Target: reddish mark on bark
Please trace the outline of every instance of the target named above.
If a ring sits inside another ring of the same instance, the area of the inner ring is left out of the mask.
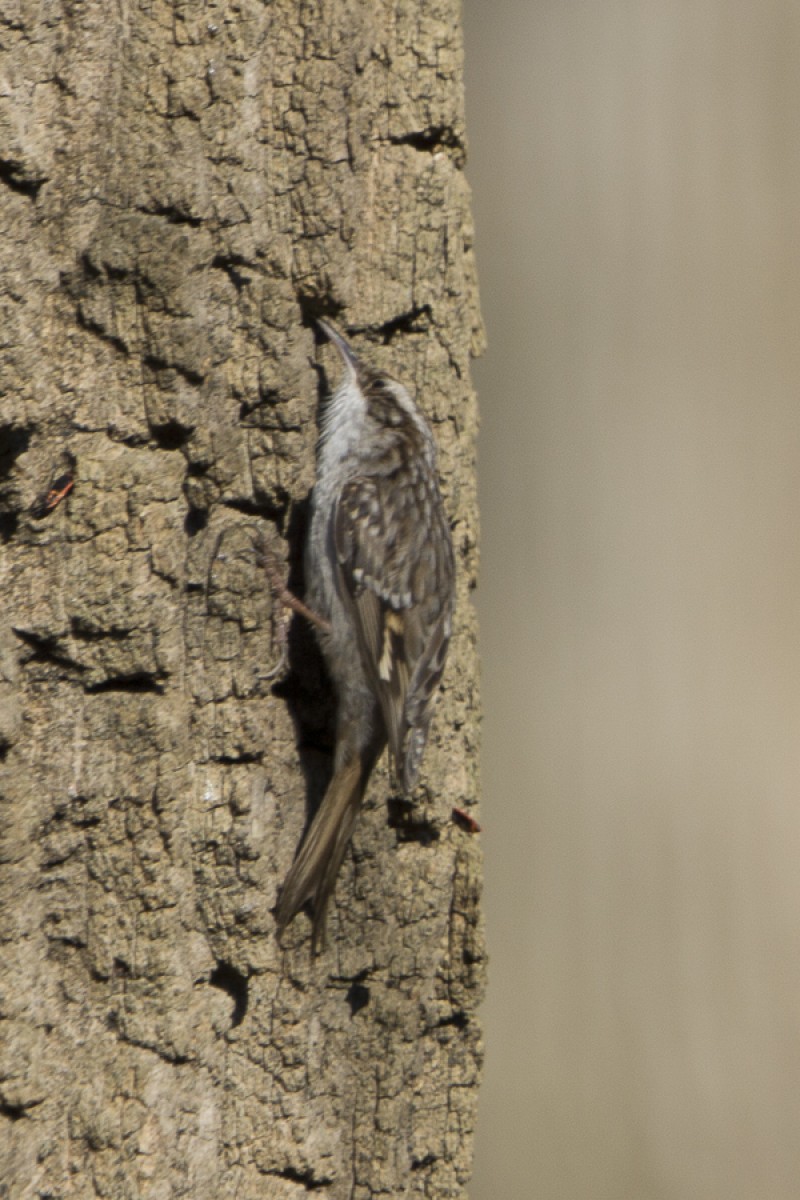
[[[31,506],[30,511],[32,516],[36,519],[41,519],[53,511],[72,490],[74,486],[74,475],[70,472],[61,475],[55,480],[47,491],[40,494]]]
[[[462,808],[457,807],[453,807],[452,814],[455,823],[467,832],[474,835],[482,832],[482,828],[478,821]]]

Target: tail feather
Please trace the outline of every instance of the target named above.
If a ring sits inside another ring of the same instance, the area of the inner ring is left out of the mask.
[[[335,773],[282,888],[276,914],[279,933],[289,924],[308,900],[313,902],[312,948],[315,953],[324,943],[325,919],[327,908],[360,806],[369,771],[358,756],[354,756]]]

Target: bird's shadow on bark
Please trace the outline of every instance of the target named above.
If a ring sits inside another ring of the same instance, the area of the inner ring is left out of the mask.
[[[297,750],[306,790],[306,829],[318,807],[331,777],[335,738],[336,698],[314,631],[309,621],[299,613],[288,613],[287,670],[272,686],[272,694],[285,702],[294,725]],[[288,549],[288,589],[302,600],[305,590],[303,558],[309,518],[310,501],[309,497],[294,505],[285,536]]]

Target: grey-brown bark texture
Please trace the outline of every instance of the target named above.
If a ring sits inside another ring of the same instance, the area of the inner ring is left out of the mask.
[[[475,623],[469,599],[475,571],[474,407],[468,362],[480,339],[463,150],[460,12],[456,0],[198,3],[4,2],[0,16],[1,413],[0,730],[3,763],[0,937],[0,1195],[11,1197],[284,1197],[461,1196],[469,1174],[481,1044],[474,1014],[483,986],[479,841],[449,818],[452,804],[472,805],[476,791]],[[436,429],[446,501],[459,557],[458,623],[425,770],[426,791],[412,819],[392,819],[386,766],[377,771],[335,894],[326,952],[312,960],[305,915],[277,943],[271,909],[329,768],[333,704],[311,634],[293,619],[290,674],[278,683],[264,677],[277,656],[270,597],[252,545],[260,530],[286,558],[299,588],[319,399],[335,370],[332,351],[314,346],[313,317],[337,317],[363,353],[413,386]],[[73,492],[43,516],[30,506],[68,468],[75,479]]]

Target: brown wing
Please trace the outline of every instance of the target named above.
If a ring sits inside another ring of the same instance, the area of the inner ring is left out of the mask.
[[[420,465],[399,467],[389,475],[363,476],[350,480],[341,493],[334,518],[334,536],[342,593],[350,604],[357,628],[364,666],[379,699],[391,750],[404,791],[411,791],[416,780],[427,736],[435,693],[441,678],[450,634],[454,570],[452,546],[437,485],[427,467]]]

